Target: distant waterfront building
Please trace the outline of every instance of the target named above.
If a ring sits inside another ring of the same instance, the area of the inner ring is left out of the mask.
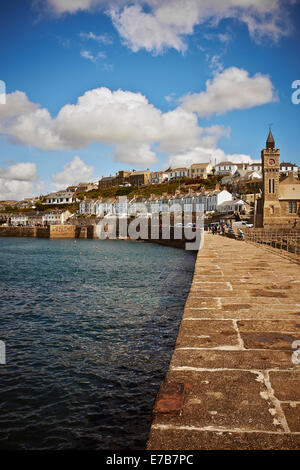
[[[284,225],[285,227],[297,225],[300,214],[300,180],[296,178],[293,171],[290,171],[286,177],[280,181],[280,149],[275,149],[275,142],[270,129],[266,144],[266,148],[262,150],[263,186],[262,197],[257,201],[255,223],[255,227],[260,227]]]
[[[235,163],[235,164],[237,167],[237,171],[242,170],[246,171],[249,170],[249,163],[243,162],[239,163]]]
[[[18,226],[18,225],[27,226],[43,225],[43,213],[35,212],[31,212],[33,213],[20,214],[16,214],[11,216],[10,221],[11,225]]]
[[[107,189],[116,186],[118,186],[118,181],[116,176],[114,176],[110,175],[110,176],[101,178],[98,183],[98,188],[101,189]]]
[[[287,162],[281,162],[280,165],[280,174],[283,175],[283,174],[286,175],[290,172],[294,172],[292,173],[296,176],[298,176],[298,166],[295,164],[294,164]]]
[[[16,226],[20,225],[25,226],[29,225],[28,222],[29,218],[29,214],[28,213],[26,214],[14,214],[10,217],[10,221],[11,225]]]
[[[253,162],[249,164],[248,169],[249,170],[251,170],[259,173],[262,174],[262,163],[260,162]]]
[[[116,214],[116,198],[110,198],[86,199],[86,198],[80,202],[79,207],[78,213],[82,215],[95,215],[100,217],[109,214]]]
[[[150,169],[140,171],[135,171],[137,170],[127,171],[123,170],[116,173],[115,176],[110,175],[110,176],[101,178],[98,183],[98,189],[106,189],[114,187],[123,186],[140,186],[145,185],[150,183]]]
[[[204,196],[203,201],[204,207],[207,212],[217,212],[218,208],[223,202],[232,200],[232,194],[226,190],[216,190],[212,192],[211,192]]]
[[[99,186],[95,183],[82,183],[82,182],[77,185],[68,186],[66,189],[66,192],[71,192],[75,193],[76,192],[84,192],[99,188],[97,187]]]
[[[237,164],[230,162],[223,161],[214,166],[216,176],[217,175],[222,175],[229,174],[233,175],[237,170],[238,168]]]
[[[116,185],[118,186],[122,186],[130,184],[130,176],[132,172],[131,171],[127,171],[123,170],[121,171],[119,171],[116,175]]]
[[[43,225],[53,225],[64,224],[68,219],[71,215],[71,212],[68,210],[64,211],[51,211],[47,212],[42,215],[42,221]]]
[[[93,190],[98,188],[98,185],[95,183],[80,183],[77,185],[76,192],[85,192]]]
[[[71,212],[69,210],[61,211],[57,210],[57,211],[38,212],[34,212],[22,214],[14,214],[10,217],[10,221],[11,225],[17,226],[19,225],[23,226],[46,225],[53,225],[64,224],[69,217],[71,216]]]
[[[150,173],[150,183],[153,184],[160,184],[168,180],[168,173],[164,171],[156,171]]]
[[[98,184],[98,188],[101,189],[106,189],[114,187],[129,185],[129,176],[130,176],[132,172],[123,170],[118,172],[113,176],[111,175],[107,177],[103,177],[99,180]]]
[[[226,190],[221,190],[217,189],[209,192],[183,194],[179,193],[172,195],[166,193],[160,196],[151,195],[148,199],[147,197],[137,196],[130,200],[125,197],[111,198],[108,199],[100,198],[96,200],[92,199],[85,199],[80,202],[78,213],[84,215],[90,215],[103,216],[109,214],[123,215],[121,214],[137,215],[140,213],[167,213],[179,211],[188,212],[198,212],[204,210],[210,212],[217,212],[219,207],[225,202],[233,199],[232,194]]]
[[[46,204],[70,204],[74,202],[78,202],[78,200],[74,194],[73,192],[65,191],[57,191],[59,192],[52,193],[46,196]]]
[[[200,178],[207,179],[208,175],[212,174],[213,166],[209,163],[195,163],[190,166],[188,170],[188,174],[187,176],[192,179],[193,178]]]
[[[145,185],[150,184],[150,171],[149,169],[145,169],[147,170],[139,171],[133,170],[130,175],[129,178],[129,182],[131,185],[132,186],[141,186]]]
[[[240,199],[232,199],[234,200],[225,201],[221,203],[217,206],[217,212],[221,214],[227,214],[236,212],[241,214],[246,213],[246,204],[248,205],[246,202]]]
[[[188,172],[189,172],[188,168],[182,167],[181,168],[177,168],[169,170],[168,175],[168,180],[171,181],[171,180],[183,178],[188,177]]]

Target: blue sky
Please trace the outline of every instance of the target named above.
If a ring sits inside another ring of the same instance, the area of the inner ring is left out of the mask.
[[[0,55],[0,79],[6,84],[6,103],[0,105],[0,199],[17,199],[58,189],[79,181],[94,180],[122,169],[147,168],[153,170],[186,165],[200,161],[210,161],[259,159],[271,122],[276,143],[281,150],[281,160],[300,164],[298,137],[300,106],[292,103],[292,82],[300,78],[299,52],[300,40],[299,34],[300,2],[293,0],[155,0],[129,2],[123,0],[1,0]]]

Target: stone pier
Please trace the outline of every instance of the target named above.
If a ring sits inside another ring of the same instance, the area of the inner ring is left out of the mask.
[[[165,380],[158,393],[153,410],[153,420],[147,446],[149,450],[243,449],[300,449],[300,267],[292,261],[253,245],[216,235],[206,234],[204,248],[198,253],[193,281],[185,308],[176,344]]]

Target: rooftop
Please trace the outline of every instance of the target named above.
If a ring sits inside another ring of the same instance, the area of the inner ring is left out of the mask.
[[[296,167],[298,166],[294,163],[286,162],[281,162],[280,165],[280,167],[285,166]]]
[[[229,161],[224,161],[220,162],[214,166],[218,166],[223,165],[221,166],[228,165],[235,165],[233,162]]]
[[[205,168],[211,164],[208,162],[206,163],[196,163],[191,165],[190,168],[194,169],[201,168]]]
[[[279,199],[284,200],[300,200],[300,181],[297,177],[296,179],[293,174],[289,174],[287,177],[282,180],[279,184]]]

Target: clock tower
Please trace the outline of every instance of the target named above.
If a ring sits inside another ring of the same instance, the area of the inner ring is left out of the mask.
[[[263,226],[274,223],[276,218],[281,216],[281,210],[279,200],[279,186],[280,164],[280,149],[275,149],[275,142],[270,128],[270,130],[266,143],[266,148],[261,151],[263,181],[263,197],[262,195],[263,203]]]

